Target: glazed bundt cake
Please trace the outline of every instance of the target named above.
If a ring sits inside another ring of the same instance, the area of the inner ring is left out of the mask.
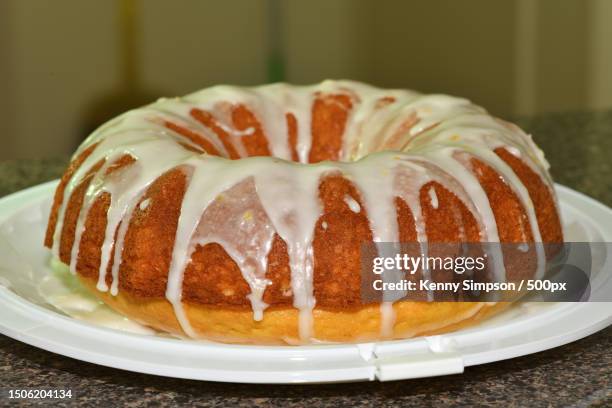
[[[467,100],[444,95],[425,95],[405,90],[386,90],[351,81],[327,81],[313,86],[269,85],[251,88],[215,86],[181,98],[166,99],[126,113],[98,128],[79,148],[57,187],[44,243],[92,291],[114,309],[143,324],[178,335],[229,342],[269,344],[355,341],[406,337],[443,332],[474,323],[502,308],[503,303],[407,301],[364,303],[361,294],[360,252],[363,243],[382,242],[442,243],[447,242],[563,242],[559,213],[547,162],[531,138],[514,125],[495,118]],[[502,256],[492,260],[495,280],[510,279]],[[538,252],[538,262],[545,262],[545,254]]]

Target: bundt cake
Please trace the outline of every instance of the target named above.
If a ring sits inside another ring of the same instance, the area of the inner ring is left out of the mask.
[[[504,303],[478,302],[407,301],[364,303],[361,294],[361,244],[384,242],[442,243],[447,242],[563,242],[559,213],[547,162],[531,137],[512,124],[493,117],[465,99],[442,95],[424,95],[413,91],[381,89],[353,81],[325,81],[312,87],[275,84],[250,88],[215,86],[180,98],[162,99],[148,106],[127,112],[100,127],[82,143],[56,189],[44,244],[89,288],[111,307],[141,323],[176,335],[227,342],[266,344],[295,344],[400,338],[448,331],[476,322],[504,307]],[[493,259],[494,279],[508,279],[503,257]],[[538,252],[538,263],[547,255]]]

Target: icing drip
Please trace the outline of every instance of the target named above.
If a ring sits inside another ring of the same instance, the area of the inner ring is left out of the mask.
[[[395,173],[395,168],[398,164],[398,160],[389,160],[394,154],[374,154],[367,156],[359,162],[360,165],[346,166],[345,170],[361,193],[370,224],[374,241],[377,247],[378,257],[392,257],[399,252],[399,237],[396,208],[394,203],[395,193],[393,188]],[[393,333],[394,315],[392,306],[393,300],[388,298],[385,292],[380,308],[381,314],[381,337],[391,337]],[[398,276],[402,271],[395,270],[386,272]],[[398,296],[403,295],[397,292]]]
[[[251,293],[247,296],[252,306],[254,319],[258,321],[263,318],[263,312],[268,305],[262,300],[266,288],[270,283],[265,276],[267,265],[267,255],[272,245],[275,231],[267,215],[258,198],[254,181],[252,177],[239,182],[224,192],[219,192],[213,202],[206,207],[199,210],[200,222],[195,235],[192,246],[199,245],[203,246],[210,243],[217,243],[222,246],[238,266],[245,280],[249,285]],[[219,219],[225,219],[225,223],[219,223]]]
[[[293,295],[293,304],[299,311],[299,336],[302,341],[308,341],[312,336],[312,310],[316,303],[313,294],[313,273],[314,263],[312,243],[314,236],[314,228],[318,219],[322,214],[322,209],[319,202],[318,189],[320,178],[323,173],[330,170],[330,166],[323,164],[312,166],[297,166],[293,172],[261,172],[256,174],[255,179],[258,193],[276,231],[287,245],[291,275],[291,284]]]
[[[142,211],[146,210],[150,204],[151,201],[149,197],[148,199],[144,200],[139,204],[138,208]]]
[[[413,216],[417,241],[420,247],[420,255],[426,257],[428,253],[427,248],[427,239],[424,216],[423,216],[419,194],[421,186],[432,180],[429,174],[421,164],[408,161],[404,161],[398,169],[395,184],[395,189],[398,195],[409,207]],[[426,264],[422,272],[424,279],[431,279],[430,272]],[[427,294],[428,301],[433,300],[433,293],[430,289]]]
[[[111,295],[115,296],[118,294],[119,274],[119,268],[121,263],[122,253],[124,246],[125,237],[129,226],[129,222],[132,218],[133,213],[136,207],[136,203],[139,201],[144,190],[142,190],[138,195],[136,200],[133,201],[128,204],[127,209],[121,217],[120,223],[118,227],[117,237],[114,246],[114,261],[111,268],[112,281],[110,291]],[[98,290],[106,290],[104,289],[100,289],[100,287],[106,288],[106,282],[101,282],[105,286],[101,286],[100,280],[98,283]],[[100,273],[99,276],[103,276]]]
[[[317,304],[313,292],[314,257],[312,244],[316,225],[323,212],[319,196],[319,186],[325,174],[340,173],[355,185],[360,202],[348,194],[342,198],[352,212],[366,212],[375,243],[399,243],[399,233],[395,202],[396,196],[404,201],[412,213],[421,254],[427,256],[427,237],[420,192],[427,183],[436,182],[454,194],[475,217],[481,230],[481,241],[499,242],[497,225],[487,196],[472,172],[467,158],[472,154],[496,170],[520,200],[527,215],[534,241],[541,241],[535,210],[527,190],[510,167],[492,151],[500,146],[526,163],[552,192],[552,182],[547,172],[548,164],[530,137],[515,126],[493,118],[467,100],[443,95],[426,95],[404,90],[385,90],[352,81],[326,81],[314,86],[269,85],[252,88],[217,86],[179,98],[162,99],[147,107],[128,112],[100,127],[81,145],[75,157],[94,144],[99,144],[73,175],[66,186],[54,234],[53,252],[57,255],[68,200],[96,163],[103,163],[88,186],[76,224],[74,245],[71,249],[70,269],[75,273],[86,219],[93,203],[106,192],[111,199],[102,247],[97,289],[107,291],[107,269],[112,275],[111,294],[116,295],[120,287],[119,274],[125,237],[134,212],[146,211],[152,204],[150,198],[145,198],[148,187],[165,172],[178,168],[187,176],[187,185],[181,206],[168,275],[166,295],[184,332],[189,336],[197,336],[197,329],[191,326],[184,308],[183,282],[193,254],[198,248],[211,244],[220,244],[238,267],[250,290],[248,298],[252,306],[254,320],[262,320],[267,305],[262,298],[270,282],[266,279],[267,257],[276,233],[285,243],[288,251],[293,305],[299,312],[299,336],[301,343],[313,340],[313,310]],[[311,120],[313,103],[320,94],[341,94],[350,96],[352,105],[342,138],[341,161],[306,165],[312,145]],[[247,157],[246,141],[257,134],[260,127],[273,157]],[[392,337],[395,318],[392,299],[384,298],[380,307],[382,336]],[[231,115],[235,106],[246,106],[256,118],[258,125],[237,129]],[[212,115],[217,127],[227,134],[228,142],[189,114],[194,108]],[[504,261],[501,252],[491,249],[489,253],[496,281],[505,281]],[[289,113],[295,117],[296,137],[294,141],[298,162],[293,162],[286,118]],[[120,158],[127,155],[135,159],[133,163],[115,172],[107,172]],[[434,210],[440,205],[435,188],[429,187],[426,193]],[[376,245],[380,256],[388,256],[398,249],[390,245]],[[539,247],[537,276],[541,276],[545,260],[543,252]],[[200,154],[206,143],[223,157]],[[227,160],[232,147],[242,160]],[[423,278],[430,278],[430,270],[424,269]]]
[[[428,192],[430,199],[431,206],[435,209],[439,208],[438,207],[438,199],[434,188],[432,187],[431,186]]]
[[[437,162],[436,164],[454,177],[467,192],[474,204],[482,222],[484,229],[483,242],[499,242],[499,238],[496,221],[493,214],[490,203],[486,194],[482,187],[474,175],[462,164],[455,157],[456,150],[451,147],[445,147],[429,153],[430,160]],[[488,246],[485,249],[486,254],[492,261],[493,273],[494,277],[497,282],[504,282],[506,277],[505,268],[503,260],[503,255],[499,246]]]
[[[358,202],[353,198],[349,195],[347,193],[344,198],[344,202],[346,203],[350,210],[354,212],[354,213],[358,213],[362,210]]]

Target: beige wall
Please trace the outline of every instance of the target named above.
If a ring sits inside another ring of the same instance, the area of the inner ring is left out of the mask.
[[[0,89],[0,159],[19,157],[51,157],[69,154],[96,123],[106,119],[109,113],[115,113],[150,102],[160,96],[179,95],[220,82],[248,85],[265,82],[265,67],[262,53],[263,31],[262,1],[236,0],[217,2],[195,0],[170,2],[163,0],[153,0],[137,3],[135,64],[138,71],[135,82],[126,83],[122,71],[122,44],[119,23],[119,1],[75,0],[42,1],[34,0],[1,0],[0,5]]]
[[[264,32],[265,18],[262,0],[228,0],[214,2],[197,0],[183,1],[148,0],[140,5],[140,22],[141,28],[139,52],[142,84],[146,89],[155,89],[158,93],[176,95],[188,93],[200,88],[220,83],[229,83],[241,85],[257,84],[265,81],[265,56],[261,51],[264,47]]]
[[[318,0],[305,1],[297,0],[280,1],[281,8],[283,39],[283,49],[286,56],[286,81],[302,84],[314,83],[329,78],[347,78],[365,81],[370,80],[372,41],[371,35],[373,25],[371,19],[373,2],[361,0],[338,0],[334,1]]]
[[[180,95],[218,82],[251,85],[267,82],[267,50],[274,46],[283,50],[287,82],[310,83],[326,78],[353,78],[384,86],[407,87],[429,92],[444,92],[465,96],[487,107],[493,113],[504,116],[566,110],[612,108],[612,8],[612,0],[520,0],[500,1],[480,0],[415,2],[398,0],[233,0],[229,1],[181,0],[135,0],[132,48],[126,41],[120,10],[132,0],[99,1],[69,0],[46,1],[30,0],[2,0],[0,4],[0,160],[15,157],[48,157],[68,154],[89,130],[107,117],[162,96]],[[269,8],[278,5],[281,20],[276,35],[269,31]],[[273,46],[270,37],[278,39]]]
[[[376,44],[373,50],[373,77],[376,82],[386,86],[416,87],[424,92],[443,92],[465,96],[495,112],[503,114],[513,112],[513,45],[514,3],[484,0],[455,2],[437,0],[415,4],[399,1],[383,1],[381,7],[375,7],[373,36]]]
[[[82,111],[83,103],[93,95],[102,93],[115,83],[117,75],[115,64],[111,57],[116,40],[113,28],[114,21],[112,9],[97,1],[70,1],[70,7],[61,6],[55,7],[52,2],[34,1],[1,1],[0,6],[2,47],[0,51],[0,60],[3,67],[0,118],[0,159],[15,156],[49,156],[61,154],[71,148],[79,126],[78,117]],[[82,18],[93,14],[96,18]]]

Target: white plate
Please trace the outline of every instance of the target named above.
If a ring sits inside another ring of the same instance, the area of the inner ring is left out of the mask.
[[[520,304],[477,327],[442,335],[407,340],[372,343],[286,347],[229,345],[177,339],[145,334],[137,334],[96,325],[64,315],[47,303],[37,290],[40,281],[49,275],[48,251],[41,246],[51,195],[57,182],[49,182],[0,199],[0,333],[40,348],[81,360],[127,370],[173,377],[230,382],[261,383],[335,382],[367,380],[393,380],[459,373],[466,367],[520,356],[556,347],[589,335],[612,323],[612,303],[556,303]],[[612,241],[612,210],[588,197],[563,186],[557,186],[567,241]],[[602,269],[608,281],[612,270],[612,258],[608,256]]]

